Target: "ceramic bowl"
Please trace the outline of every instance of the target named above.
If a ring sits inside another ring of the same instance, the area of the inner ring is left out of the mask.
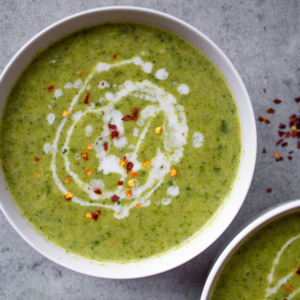
[[[230,243],[221,251],[211,269],[205,284],[200,300],[207,300],[211,299],[212,293],[215,285],[217,281],[218,277],[226,263],[243,242],[253,233],[266,225],[271,222],[292,213],[300,210],[300,200],[295,200],[280,204],[279,204],[270,208],[262,212],[257,216],[248,221],[243,226],[243,230],[240,229],[238,234],[234,236]]]
[[[242,138],[242,155],[237,179],[230,195],[212,218],[207,226],[192,237],[178,249],[142,261],[123,264],[96,262],[68,253],[63,249],[46,240],[38,234],[21,213],[12,200],[9,192],[5,187],[4,175],[1,169],[0,174],[0,206],[7,219],[23,239],[39,252],[51,260],[65,267],[81,273],[108,278],[134,278],[152,275],[171,269],[188,261],[203,251],[209,246],[220,236],[233,220],[243,203],[251,183],[255,165],[257,140],[255,120],[252,105],[245,87],[239,75],[233,65],[221,50],[201,32],[190,25],[178,19],[167,14],[152,10],[134,7],[108,7],[85,11],[66,18],[50,26],[35,36],[16,53],[4,70],[0,79],[0,114],[2,115],[6,99],[17,78],[34,57],[36,53],[43,50],[51,43],[67,35],[85,27],[93,26],[109,22],[129,22],[147,25],[170,31],[186,40],[197,48],[203,53],[220,69],[227,81],[236,103],[240,118]]]

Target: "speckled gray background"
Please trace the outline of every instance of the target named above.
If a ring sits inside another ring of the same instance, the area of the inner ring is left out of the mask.
[[[192,300],[199,299],[209,268],[219,249],[234,231],[246,220],[266,208],[274,204],[299,197],[300,192],[299,175],[298,171],[300,152],[296,147],[296,139],[290,139],[287,148],[275,147],[275,143],[278,139],[277,130],[279,122],[288,123],[288,116],[300,110],[300,103],[297,105],[293,98],[300,96],[300,63],[299,59],[300,47],[300,1],[220,1],[202,1],[198,0],[174,1],[169,0],[149,1],[136,0],[110,1],[98,1],[66,0],[62,1],[12,0],[0,0],[0,72],[21,46],[42,29],[66,16],[91,8],[116,5],[133,5],[151,8],[171,14],[186,21],[202,31],[216,43],[232,61],[245,83],[254,107],[256,117],[266,114],[266,110],[271,107],[276,109],[275,115],[270,116],[271,124],[258,123],[258,152],[256,169],[252,185],[242,209],[230,227],[209,249],[189,262],[169,272],[147,278],[132,280],[111,280],[95,278],[75,273],[57,265],[45,258],[24,242],[12,228],[0,211],[0,299],[64,299],[120,299],[124,300],[129,299]],[[284,161],[276,163],[272,155],[276,148],[283,157]],[[287,160],[287,153],[292,150],[296,151],[291,162]],[[281,105],[275,106],[272,102],[276,97],[284,101]],[[269,195],[265,190],[270,187],[274,190]],[[260,153],[265,146],[267,154]]]

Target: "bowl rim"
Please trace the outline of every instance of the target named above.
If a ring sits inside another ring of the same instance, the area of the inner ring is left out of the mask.
[[[47,258],[56,263],[67,268],[84,274],[105,278],[122,279],[139,278],[158,274],[170,270],[183,264],[198,255],[207,248],[220,237],[233,220],[243,204],[251,184],[255,168],[257,148],[257,138],[256,125],[253,108],[246,88],[239,74],[231,62],[219,47],[204,34],[202,32],[186,22],[169,14],[151,9],[132,6],[110,6],[108,7],[96,8],[83,11],[66,17],[50,25],[35,35],[17,51],[3,70],[0,76],[0,85],[6,75],[19,56],[32,44],[41,37],[62,24],[65,24],[71,20],[79,18],[83,16],[86,17],[91,14],[109,11],[128,11],[141,12],[157,16],[164,18],[167,23],[171,21],[177,23],[187,31],[190,31],[197,35],[218,53],[218,56],[227,64],[234,76],[236,81],[244,96],[244,101],[249,113],[249,117],[252,122],[252,133],[253,137],[252,141],[253,145],[253,150],[251,154],[251,158],[252,160],[248,171],[249,175],[246,185],[240,197],[241,201],[235,204],[235,210],[233,211],[232,216],[222,229],[219,229],[218,233],[203,249],[198,252],[190,253],[186,257],[182,257],[170,266],[165,267],[161,266],[158,270],[152,271],[144,271],[137,275],[119,275],[117,274],[113,276],[93,273],[80,270],[78,267],[64,263],[64,261],[55,258],[50,254],[43,251],[36,246],[27,235],[24,234],[4,208],[0,198],[0,207],[6,218],[18,234],[32,247]],[[77,30],[85,28],[86,27],[78,27]],[[155,257],[150,257],[149,260],[157,258]],[[98,25],[104,24],[99,21]],[[68,34],[75,32],[71,30]],[[20,76],[23,70],[19,71]],[[165,30],[167,30],[160,27],[156,27]],[[173,32],[175,35],[180,35],[174,32]],[[178,252],[177,249],[172,252]],[[35,52],[32,57],[37,54]],[[130,23],[135,23],[134,20]],[[161,256],[165,255],[163,252]],[[136,22],[142,24],[144,23]],[[41,51],[45,49],[44,47]],[[73,257],[77,255],[72,255]]]
[[[296,199],[274,205],[268,208],[257,214],[241,226],[239,228],[229,239],[229,241],[222,247],[213,263],[206,280],[201,296],[200,300],[207,300],[211,299],[212,293],[219,276],[228,260],[230,259],[232,254],[247,240],[247,238],[268,224],[282,217],[286,216],[295,212],[300,211],[300,200]]]

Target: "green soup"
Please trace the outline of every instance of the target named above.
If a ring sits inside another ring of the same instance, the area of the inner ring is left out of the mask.
[[[294,213],[271,223],[259,230],[246,240],[235,252],[226,264],[219,277],[217,282],[211,299],[214,300],[220,299],[225,300],[255,300],[264,299],[269,300],[300,299],[300,293],[300,213]]]
[[[79,31],[57,42],[36,57],[22,74],[9,95],[1,126],[1,157],[8,188],[26,218],[47,238],[68,251],[92,259],[104,261],[126,261],[146,258],[164,252],[181,244],[200,230],[208,223],[230,193],[237,174],[241,152],[241,135],[237,108],[222,74],[202,53],[180,38],[168,32],[145,26],[129,24],[116,24],[100,26]]]

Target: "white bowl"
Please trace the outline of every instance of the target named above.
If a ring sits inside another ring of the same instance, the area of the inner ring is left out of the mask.
[[[110,22],[127,22],[138,23],[155,27],[170,31],[183,38],[204,53],[220,70],[224,74],[236,102],[240,118],[242,137],[242,155],[237,179],[231,194],[218,211],[212,218],[210,223],[181,247],[156,257],[133,263],[124,264],[91,262],[90,260],[71,254],[66,253],[65,250],[51,243],[38,234],[25,218],[21,214],[18,208],[11,199],[11,195],[5,187],[3,171],[0,171],[0,206],[7,219],[23,239],[39,252],[51,260],[63,266],[78,272],[95,276],[109,278],[134,278],[152,275],[166,271],[182,264],[199,254],[212,244],[224,231],[235,217],[243,203],[251,183],[255,165],[257,140],[256,133],[256,127],[253,110],[247,91],[237,71],[222,51],[209,39],[202,33],[190,25],[170,15],[152,10],[134,7],[108,7],[106,8],[94,9],[80,13],[64,19],[50,26],[38,34],[20,49],[5,68],[0,78],[0,111],[2,115],[6,98],[18,77],[37,52],[43,50],[51,43],[82,28]]]
[[[297,211],[300,211],[300,200],[294,200],[284,203],[282,203],[267,209],[262,212],[257,216],[248,221],[247,222],[240,231],[225,248],[223,248],[213,266],[210,271],[209,275],[206,281],[200,300],[207,300],[211,299],[212,293],[215,285],[217,281],[218,277],[227,261],[229,260],[231,256],[237,249],[252,233],[271,222],[275,220]]]

